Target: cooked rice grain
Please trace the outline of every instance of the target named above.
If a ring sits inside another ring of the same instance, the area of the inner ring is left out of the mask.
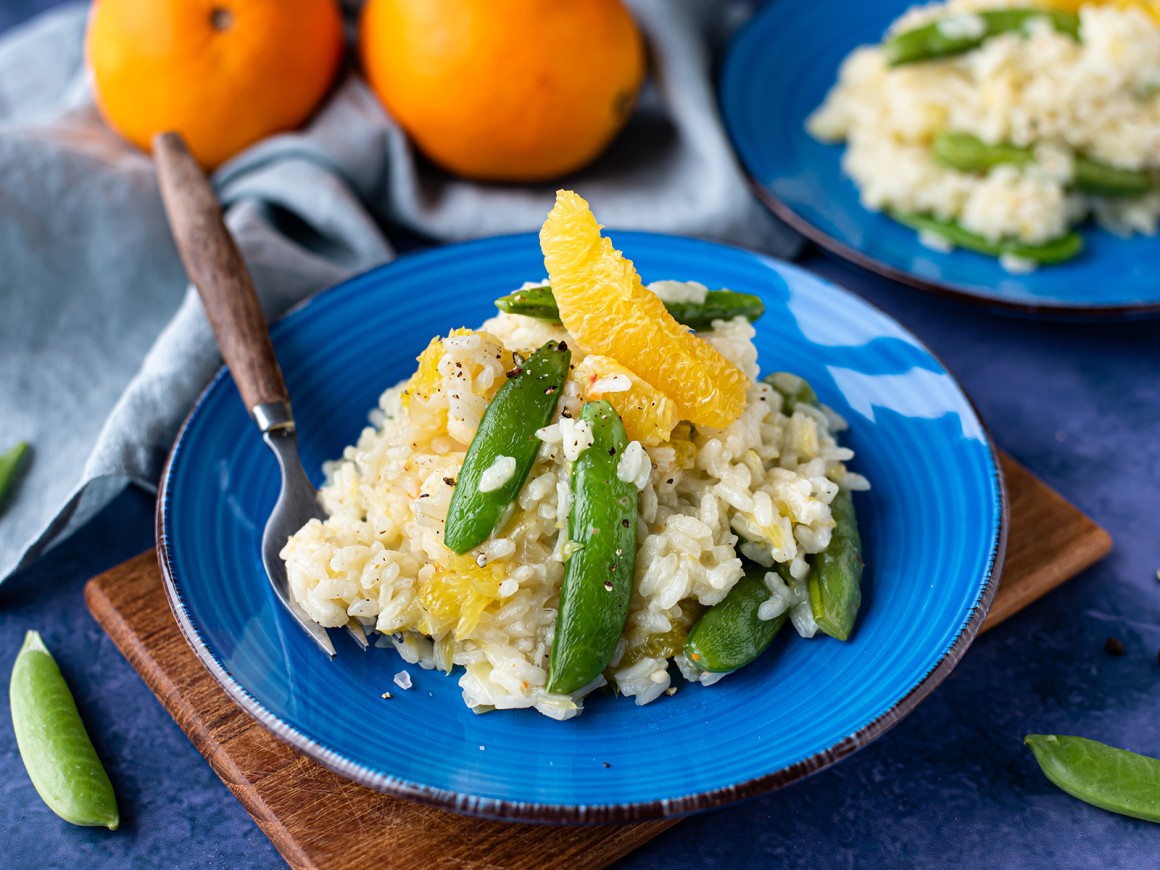
[[[321,491],[329,518],[308,522],[283,549],[293,596],[321,625],[343,626],[352,615],[386,634],[404,661],[428,668],[464,668],[459,681],[466,704],[477,711],[530,707],[559,720],[578,714],[585,694],[605,683],[604,677],[569,697],[545,692],[560,583],[571,547],[567,540],[571,464],[591,442],[591,432],[580,418],[580,385],[567,381],[553,422],[538,432],[542,447],[503,532],[464,556],[453,555],[442,545],[442,531],[456,476],[488,401],[501,384],[511,352],[526,355],[549,339],[569,340],[563,329],[517,315],[499,314],[476,332],[461,331],[441,340],[416,378],[387,390],[357,443],[326,468],[327,480]],[[833,432],[845,425],[834,414],[803,406],[790,416],[781,413],[781,395],[759,381],[749,388],[747,407],[739,419],[725,430],[699,429],[680,423],[669,442],[648,449],[633,441],[620,460],[617,475],[640,489],[635,586],[624,637],[608,679],[640,705],[656,699],[670,686],[670,656],[626,654],[672,629],[690,607],[717,604],[743,574],[740,552],[762,564],[788,563],[795,583],[788,587],[770,572],[771,597],[761,615],[771,617],[792,608],[794,626],[805,635],[816,629],[802,611],[808,555],[828,546],[832,525],[829,504],[841,483],[864,489],[865,480],[844,468],[853,453],[835,442]],[[703,336],[753,378],[758,374],[753,326],[740,318],[718,324]],[[669,282],[665,293],[694,299],[705,288]],[[709,685],[720,676],[697,673],[679,655],[676,661],[687,677]],[[572,344],[576,364],[584,354]]]
[[[807,122],[809,133],[824,141],[845,141],[842,169],[858,186],[862,203],[871,210],[893,209],[956,219],[963,227],[989,239],[1016,238],[1035,245],[1056,238],[1090,214],[1101,225],[1118,235],[1155,234],[1160,222],[1160,193],[1117,199],[1081,195],[1069,189],[1075,152],[1124,169],[1149,171],[1160,181],[1160,26],[1141,9],[1089,4],[1080,8],[1080,41],[1058,32],[1042,21],[1027,34],[1006,34],[990,38],[980,48],[952,58],[889,68],[879,45],[855,49],[841,65],[837,84]],[[1004,164],[980,175],[957,171],[937,163],[929,152],[934,135],[947,130],[972,134],[989,143],[1008,142],[1036,149],[1036,162],[1023,170]],[[913,8],[891,26],[895,33],[959,12],[956,26],[967,26],[972,11],[1030,4],[1013,0],[952,0]],[[1036,264],[1009,257],[1002,264],[1011,272],[1025,272]],[[923,242],[941,250],[948,243],[925,236]]]

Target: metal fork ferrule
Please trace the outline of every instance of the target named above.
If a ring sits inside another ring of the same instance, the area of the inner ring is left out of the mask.
[[[277,430],[296,430],[290,403],[286,401],[273,402],[256,404],[251,410],[251,415],[263,434]]]

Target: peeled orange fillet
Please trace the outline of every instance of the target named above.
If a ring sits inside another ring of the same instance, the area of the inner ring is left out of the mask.
[[[675,321],[655,294],[645,288],[633,265],[600,234],[601,229],[585,200],[570,190],[561,190],[540,232],[541,247],[562,323],[580,347],[588,353],[611,357],[674,401],[679,417],[706,427],[724,428],[738,418],[745,407],[749,378],[708,343]]]
[[[505,577],[498,564],[480,566],[472,559],[454,556],[447,569],[437,565],[434,576],[418,585],[418,596],[425,611],[417,627],[426,635],[437,636],[453,628],[455,638],[463,639],[476,629],[485,610],[499,599],[499,584]]]
[[[442,356],[443,351],[442,340],[438,337],[434,337],[417,359],[419,366],[401,397],[401,401],[404,407],[409,407],[413,396],[417,396],[422,399],[428,398],[438,386],[440,381],[438,369],[438,363]]]
[[[612,358],[590,353],[576,367],[571,376],[581,386],[581,395],[588,401],[606,399],[620,416],[630,440],[635,440],[646,446],[652,446],[667,442],[680,417],[674,401]]]
[[[419,365],[409,382],[401,397],[403,407],[408,408],[414,397],[424,400],[429,399],[441,385],[442,379],[438,366],[445,352],[444,339],[437,336],[432,339],[422,353],[416,358]],[[499,341],[488,333],[461,327],[452,330],[447,337],[463,336],[478,334],[485,340],[490,340],[501,348],[501,364],[506,370],[512,366],[511,354]],[[502,382],[502,378],[485,397],[490,399]]]

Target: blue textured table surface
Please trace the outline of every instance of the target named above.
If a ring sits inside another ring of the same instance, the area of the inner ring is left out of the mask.
[[[1160,581],[1160,323],[1065,325],[1007,318],[923,296],[811,252],[802,264],[878,303],[925,340],[961,380],[1000,444],[1111,532],[1116,548],[1103,562],[978,640],[948,680],[911,716],[877,742],[835,767],[770,796],[689,819],[620,862],[622,868],[773,866],[1143,868],[1160,863],[1160,827],[1096,810],[1061,793],[1045,780],[1021,740],[1027,732],[1075,733],[1160,756]],[[116,832],[71,827],[43,807],[23,770],[10,731],[6,691],[0,701],[0,863],[14,867],[259,867],[280,865],[278,854],[87,613],[81,596],[84,580],[153,545],[152,499],[129,490],[78,535],[0,588],[0,672],[7,673],[26,629],[39,628],[61,663],[119,795],[123,826]],[[0,31],[53,0],[6,0],[0,7]],[[1109,636],[1122,640],[1127,653],[1113,658],[1103,650]]]

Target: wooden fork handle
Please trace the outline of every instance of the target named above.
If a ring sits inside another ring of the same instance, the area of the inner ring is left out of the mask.
[[[223,220],[221,209],[206,177],[179,134],[170,132],[156,135],[152,143],[161,194],[170,227],[187,274],[199,293],[223,357],[249,411],[262,404],[289,401],[287,390],[275,356],[259,301],[249,272]]]

